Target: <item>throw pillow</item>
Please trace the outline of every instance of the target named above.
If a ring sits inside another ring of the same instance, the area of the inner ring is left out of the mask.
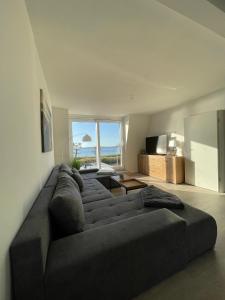
[[[61,163],[60,170],[62,172],[64,172],[70,175],[70,177],[73,173],[71,169],[68,165],[63,163],[62,165]]]
[[[67,180],[65,181],[70,181],[79,192],[80,192],[80,189],[78,183],[74,180],[72,176],[67,173],[63,171],[60,171],[58,175],[57,185],[61,184],[59,183],[61,182]],[[63,178],[65,179],[62,179]]]
[[[73,173],[79,173],[79,170],[73,167],[72,170]]]
[[[72,177],[77,183],[81,192],[83,191],[84,187],[84,183],[83,179],[79,173],[80,172],[73,172],[72,176],[71,174]]]

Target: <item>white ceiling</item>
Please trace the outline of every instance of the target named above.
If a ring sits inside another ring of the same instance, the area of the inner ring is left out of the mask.
[[[26,0],[37,46],[53,103],[55,106],[68,108],[73,114],[116,115],[123,115],[131,113],[153,113],[199,97],[216,90],[225,87],[225,13],[205,0],[104,0]]]

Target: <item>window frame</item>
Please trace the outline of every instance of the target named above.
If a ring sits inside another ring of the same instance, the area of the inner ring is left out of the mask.
[[[121,142],[120,140],[121,146],[121,164],[118,166],[111,166],[116,170],[124,170],[124,123],[123,118],[98,117],[82,116],[71,115],[69,119],[69,130],[70,142],[69,140],[70,148],[70,156],[72,160],[73,158],[73,144],[72,123],[75,122],[92,122],[96,124],[96,162],[99,169],[100,167],[101,160],[100,149],[100,130],[99,126],[101,122],[110,123],[120,123],[120,130]]]

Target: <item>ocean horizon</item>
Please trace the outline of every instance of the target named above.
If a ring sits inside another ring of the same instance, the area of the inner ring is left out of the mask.
[[[78,149],[77,153],[77,157],[95,157],[96,155],[96,147],[84,147],[79,149]],[[120,155],[120,146],[113,146],[109,147],[101,147],[100,151],[100,155],[102,156],[119,155]],[[73,150],[73,154],[75,155],[75,150]]]

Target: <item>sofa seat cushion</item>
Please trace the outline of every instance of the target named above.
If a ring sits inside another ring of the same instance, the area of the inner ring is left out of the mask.
[[[99,201],[92,202],[90,203],[84,204],[84,208],[86,223],[84,227],[84,230],[92,229],[93,228],[104,225],[116,222],[121,220],[139,215],[149,211],[149,209],[143,206],[143,202],[141,198],[136,196],[138,194],[131,194],[126,196],[115,197]]]
[[[84,184],[83,192],[81,194],[82,200],[84,204],[87,203],[95,201],[110,198],[114,196],[96,179],[92,179],[87,181],[85,179]]]
[[[84,206],[84,210],[86,222],[84,228],[84,230],[92,229],[104,225],[113,223],[123,219],[131,218],[131,217],[155,211],[160,208],[149,207],[145,207],[142,199],[139,193],[133,193],[125,196],[121,196],[85,204]],[[188,255],[190,260],[199,255],[208,249],[211,249],[215,243],[217,234],[217,226],[213,217],[202,211],[188,205],[189,204],[184,203],[184,210],[176,209],[169,209],[174,213],[186,221],[187,229]]]
[[[96,171],[91,173],[81,173],[83,180],[87,181],[91,179],[97,179],[105,188],[109,189],[113,188],[117,188],[121,186],[113,180],[111,180],[111,176],[107,175],[97,175]]]

